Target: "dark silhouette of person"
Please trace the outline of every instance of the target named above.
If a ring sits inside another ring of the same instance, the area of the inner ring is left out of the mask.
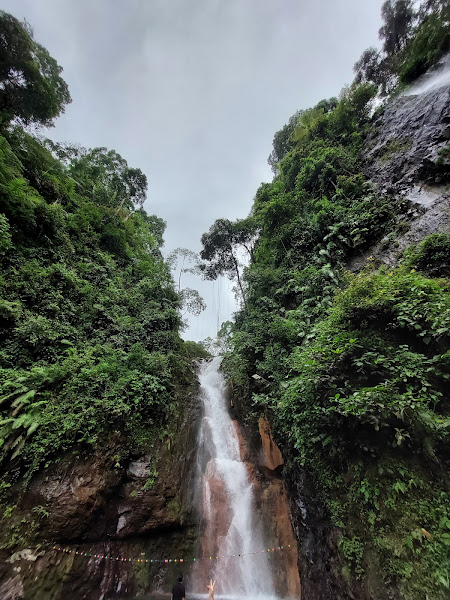
[[[185,587],[182,582],[183,578],[183,574],[180,574],[177,579],[177,583],[175,583],[172,589],[171,600],[185,600]]]

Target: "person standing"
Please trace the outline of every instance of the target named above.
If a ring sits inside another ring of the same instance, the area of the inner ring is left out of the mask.
[[[214,600],[214,588],[216,581],[213,582],[211,578],[210,583],[207,587],[209,591],[209,596],[208,600]]]
[[[182,582],[183,580],[183,576],[184,575],[180,574],[177,579],[177,583],[175,583],[172,589],[171,600],[185,600],[185,587]]]

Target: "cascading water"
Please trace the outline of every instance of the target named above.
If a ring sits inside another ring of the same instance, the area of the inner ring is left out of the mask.
[[[423,75],[408,89],[403,94],[404,96],[419,95],[438,88],[441,87],[448,87],[450,84],[450,53],[444,56],[432,69]]]
[[[259,596],[275,596],[270,560],[267,554],[259,552],[265,547],[260,524],[253,506],[253,485],[249,478],[246,466],[241,460],[239,442],[235,427],[227,411],[224,380],[219,371],[221,359],[215,358],[210,362],[201,364],[199,375],[204,412],[200,430],[199,459],[199,473],[201,484],[205,530],[202,541],[202,551],[204,555],[211,556],[214,563],[207,562],[207,569],[195,576],[198,591],[206,590],[206,582],[210,576],[217,581],[216,590],[218,594],[230,596],[245,596],[252,599]]]

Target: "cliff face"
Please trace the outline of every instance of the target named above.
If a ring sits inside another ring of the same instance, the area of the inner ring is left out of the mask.
[[[410,200],[410,208],[406,214],[399,216],[396,231],[390,232],[373,247],[349,263],[352,269],[359,269],[370,256],[385,264],[394,264],[405,248],[420,241],[432,233],[450,233],[450,154],[448,150],[450,142],[450,55],[446,55],[434,69],[423,76],[407,91],[389,102],[375,122],[371,133],[366,141],[364,155],[366,175],[375,183],[382,193],[389,193]]]
[[[89,554],[102,554],[117,557],[138,558],[142,556],[162,559],[182,553],[187,557],[193,552],[196,540],[196,522],[192,480],[192,469],[195,459],[199,407],[196,400],[196,385],[192,385],[185,393],[180,421],[173,424],[171,435],[163,440],[156,440],[148,454],[137,454],[123,447],[120,433],[93,457],[81,458],[71,454],[35,476],[23,492],[19,484],[15,484],[7,491],[12,507],[8,516],[2,520],[1,535],[4,540],[15,542],[15,547],[23,547],[19,552],[1,551],[0,596],[3,600],[59,600],[67,596],[79,599],[113,598],[141,594],[150,589],[166,588],[166,579],[175,577],[176,566],[151,565],[84,557],[52,550],[53,543],[60,547]],[[24,542],[31,537],[35,540],[35,545],[29,548]],[[41,543],[42,549],[35,549]]]
[[[450,54],[434,70],[423,77],[408,91],[390,101],[374,120],[373,128],[365,143],[364,158],[366,175],[382,193],[389,194],[399,200],[409,199],[409,206],[406,212],[398,217],[396,228],[368,250],[351,260],[347,267],[357,272],[371,260],[377,265],[395,265],[405,249],[434,233],[450,233],[450,155],[449,151],[450,129]],[[376,600],[401,599],[394,585],[387,585],[368,556],[365,561],[365,577],[359,582],[352,580],[339,561],[339,541],[343,535],[339,528],[331,525],[318,490],[314,488],[306,471],[291,465],[284,474],[289,493],[294,530],[298,541],[299,560],[298,565],[302,581],[302,598],[309,600]],[[361,523],[362,530],[369,525]]]

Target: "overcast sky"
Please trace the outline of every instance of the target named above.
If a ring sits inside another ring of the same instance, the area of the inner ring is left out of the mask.
[[[200,251],[200,237],[217,218],[240,219],[248,214],[258,185],[272,177],[267,161],[274,135],[296,110],[314,105],[321,99],[336,95],[352,78],[352,66],[365,48],[377,44],[382,0],[2,0],[1,7],[20,19],[25,18],[33,28],[36,41],[44,45],[63,68],[63,77],[68,84],[73,100],[48,135],[58,141],[77,142],[86,147],[106,146],[119,152],[131,166],[141,168],[150,180],[146,209],[167,221],[164,254],[180,246]],[[199,281],[198,286],[208,305],[207,312],[192,321],[185,337],[198,340],[215,335],[218,326],[236,309],[227,279],[213,284]]]

